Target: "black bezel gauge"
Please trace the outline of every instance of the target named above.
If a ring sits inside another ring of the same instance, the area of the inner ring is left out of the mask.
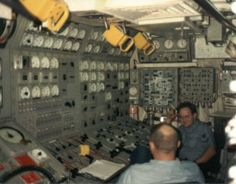
[[[5,141],[11,143],[18,144],[24,142],[25,139],[23,134],[18,130],[12,127],[0,127],[0,138],[1,138]]]

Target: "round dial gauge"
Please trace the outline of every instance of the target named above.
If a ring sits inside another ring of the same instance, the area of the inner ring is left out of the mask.
[[[95,72],[91,72],[89,76],[89,80],[91,81],[95,81],[97,77]]]
[[[97,92],[103,91],[105,88],[105,87],[104,83],[97,83]]]
[[[96,70],[97,66],[96,67],[96,62],[94,61],[93,60],[90,64],[90,65],[89,69],[92,70]]]
[[[186,48],[187,46],[187,40],[185,39],[179,39],[177,43],[177,46],[182,49]]]
[[[158,40],[154,40],[153,43],[157,51],[159,49],[160,47],[161,46],[159,41]]]
[[[80,47],[80,43],[79,42],[75,42],[74,44],[73,42],[72,49],[74,51],[78,51]]]
[[[109,56],[110,55],[113,55],[115,52],[115,48],[110,48],[108,51]]]
[[[56,39],[54,43],[53,44],[53,48],[56,49],[60,49],[62,47],[63,41],[62,39]]]
[[[51,95],[54,96],[59,96],[59,89],[58,85],[53,85],[51,89]]]
[[[0,129],[0,136],[4,141],[8,141],[7,142],[16,144],[19,143],[24,140],[24,137],[22,133],[15,129],[10,127],[3,127],[1,128]]]
[[[117,63],[113,63],[112,66],[115,71],[119,70],[118,69],[118,64]]]
[[[97,69],[100,70],[104,70],[105,67],[103,62],[99,62],[97,65]]]
[[[28,87],[23,87],[22,89],[21,87],[20,94],[20,98],[23,99],[29,99],[30,97],[30,91]]]
[[[66,50],[70,50],[72,47],[72,41],[66,41],[64,45],[64,49]]]
[[[70,37],[76,38],[78,34],[79,31],[78,28],[72,28],[72,31],[71,29],[69,36],[70,34]]]
[[[91,39],[93,40],[97,40],[98,38],[99,33],[96,31],[94,32],[92,32],[91,35]]]
[[[58,34],[62,36],[67,36],[69,32],[69,27],[67,27],[60,33]]]
[[[129,64],[125,64],[125,71],[128,71],[129,69]]]
[[[38,31],[39,28],[36,26],[35,26],[34,22],[31,21],[28,25],[27,28],[27,30],[34,31]]]
[[[125,87],[125,83],[122,81],[120,81],[118,85],[119,90],[120,89],[123,89]]]
[[[59,67],[59,63],[58,59],[53,57],[51,60],[50,64],[50,68],[54,69],[58,69]]]
[[[49,37],[45,39],[44,46],[46,48],[51,48],[53,44],[53,40],[54,41],[52,37]]]
[[[104,81],[105,79],[105,74],[101,72],[98,72],[98,81]]]
[[[119,66],[119,70],[124,70],[125,66],[123,63],[120,63]]]
[[[84,82],[82,81],[88,81],[89,80],[88,73],[86,72],[81,72],[80,75],[80,81]]]
[[[100,45],[96,45],[93,49],[94,54],[95,53],[99,53],[101,49],[101,46]]]
[[[79,39],[83,39],[85,37],[86,33],[86,31],[84,30],[80,30],[77,36]]]
[[[136,87],[131,87],[129,90],[129,94],[133,96],[137,95],[138,93],[138,91]]]
[[[96,92],[97,88],[96,83],[90,83],[89,86],[89,92],[91,93],[92,92]]]
[[[174,42],[172,40],[168,39],[166,41],[165,39],[164,46],[166,49],[170,49],[173,48],[174,44]]]
[[[44,41],[44,37],[40,35],[39,35],[35,37],[33,42],[33,46],[36,47],[41,47],[42,46]]]
[[[93,45],[92,44],[88,44],[85,48],[85,52],[91,52]]]
[[[81,65],[81,70],[88,70],[89,69],[89,65],[88,61],[83,61]]]
[[[50,90],[49,86],[46,86],[42,88],[41,91],[42,97],[49,97],[50,95]]]
[[[41,93],[40,88],[39,86],[34,86],[32,89],[32,98],[40,98]]]
[[[43,57],[41,60],[41,68],[49,68],[50,64],[50,62],[48,58],[49,57]]]
[[[112,99],[112,95],[111,92],[107,92],[105,95],[105,101],[108,101]]]
[[[31,46],[33,42],[34,38],[35,37],[31,34],[24,34],[23,37],[22,41],[22,45],[27,46]]]
[[[34,68],[39,68],[40,66],[40,61],[39,57],[35,56],[34,55],[31,59],[31,67]]]

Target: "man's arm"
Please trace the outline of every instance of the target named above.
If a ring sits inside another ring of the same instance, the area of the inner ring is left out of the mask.
[[[215,147],[213,146],[212,146],[208,147],[208,148],[201,157],[196,160],[195,162],[198,164],[205,163],[213,157],[216,153]]]

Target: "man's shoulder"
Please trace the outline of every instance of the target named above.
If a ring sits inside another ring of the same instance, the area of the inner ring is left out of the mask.
[[[199,168],[197,164],[191,161],[181,161],[181,165],[183,168],[184,169],[188,170],[188,173],[190,171],[194,172],[199,171]]]

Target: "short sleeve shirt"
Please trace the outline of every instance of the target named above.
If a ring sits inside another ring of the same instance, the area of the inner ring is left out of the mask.
[[[204,123],[199,121],[195,121],[190,127],[185,127],[183,126],[179,127],[180,133],[181,131],[182,142],[182,146],[179,153],[179,158],[193,161],[201,157],[208,148],[212,146],[214,147],[214,137],[210,127]]]

